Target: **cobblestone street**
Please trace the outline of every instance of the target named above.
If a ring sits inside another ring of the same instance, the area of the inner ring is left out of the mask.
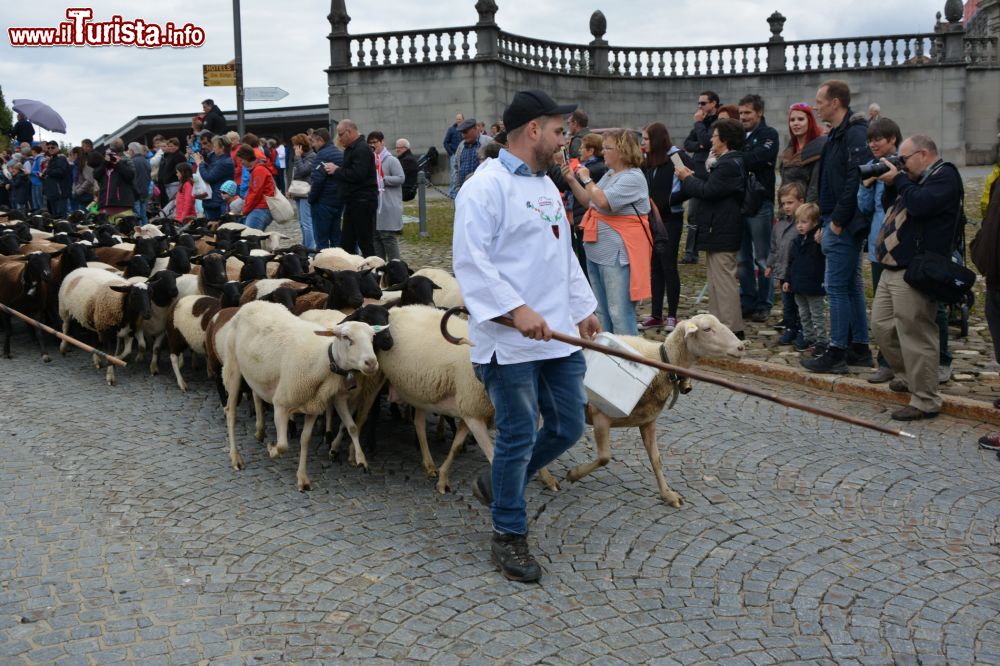
[[[3,361],[0,482],[0,664],[181,664],[306,663],[428,661],[434,663],[779,663],[1000,663],[999,460],[974,446],[984,426],[945,417],[911,426],[918,440],[897,439],[792,411],[701,383],[660,419],[659,441],[669,482],[687,501],[679,511],[661,503],[636,430],[616,431],[613,464],[554,494],[533,483],[529,492],[532,538],[545,572],[541,586],[504,582],[488,560],[488,515],[472,498],[468,483],[485,459],[471,444],[452,474],[454,493],[440,497],[423,474],[410,426],[383,426],[370,475],[327,459],[325,446],[309,460],[314,490],[305,495],[295,491],[295,454],[273,462],[254,440],[248,406],[241,406],[240,440],[248,469],[235,473],[228,465],[223,418],[214,389],[199,371],[187,371],[192,391],[181,395],[169,375],[150,378],[139,363],[120,374],[120,386],[109,389],[81,351],[43,366],[20,327],[13,361]],[[806,393],[804,399],[888,423],[884,406]],[[589,438],[551,468],[558,477],[593,454]],[[432,437],[432,454],[440,462],[447,446]]]

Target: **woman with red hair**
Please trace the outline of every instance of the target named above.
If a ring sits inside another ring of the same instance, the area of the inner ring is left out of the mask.
[[[811,107],[804,102],[791,105],[788,114],[788,126],[790,135],[789,144],[782,154],[779,165],[782,185],[793,181],[803,182],[806,192],[806,201],[814,203],[818,202],[819,166],[821,154],[827,137],[823,133],[817,122]]]

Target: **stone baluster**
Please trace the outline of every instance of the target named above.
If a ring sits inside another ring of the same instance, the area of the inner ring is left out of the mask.
[[[590,49],[590,74],[606,75],[609,71],[609,43],[602,38],[606,34],[607,28],[607,19],[599,9],[592,14],[589,24],[590,31],[594,39],[589,43]]]
[[[351,19],[347,13],[345,0],[332,0],[330,13],[327,18],[331,26],[331,31],[329,35],[331,54],[331,69],[346,68],[351,67],[350,38],[347,27]]]
[[[483,60],[496,59],[498,55],[499,29],[494,18],[498,9],[495,0],[478,0],[475,6],[479,17],[476,27],[476,59]]]
[[[786,18],[776,11],[767,19],[772,35],[768,43],[767,72],[782,72],[786,71],[785,53],[784,39],[782,33]]]

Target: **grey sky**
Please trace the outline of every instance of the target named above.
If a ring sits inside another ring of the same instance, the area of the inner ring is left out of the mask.
[[[117,47],[12,48],[5,30],[0,40],[0,83],[8,103],[15,98],[41,99],[57,109],[68,123],[67,136],[43,134],[75,143],[113,131],[135,116],[162,113],[200,113],[199,101],[210,96],[227,112],[235,107],[234,88],[202,87],[201,64],[223,63],[233,58],[231,2],[182,0],[154,3],[98,0],[92,4],[95,20],[109,20],[112,15],[158,23],[192,23],[205,29],[208,38],[202,47],[185,49]],[[783,35],[789,40],[932,31],[935,13],[943,8],[944,0],[895,0],[889,1],[839,0],[826,6],[800,0],[692,0],[612,2],[601,0],[583,3],[564,0],[498,0],[497,22],[504,30],[529,37],[584,44],[591,39],[588,26],[590,12],[601,8],[608,20],[607,40],[614,45],[700,45],[766,41],[770,34],[765,18],[777,9],[788,18]],[[248,108],[325,103],[329,44],[329,0],[241,0],[245,86],[280,86],[291,94],[279,103],[248,103]],[[432,3],[381,0],[347,1],[351,33],[471,25],[476,22],[475,0],[442,0]],[[66,3],[4,2],[4,27],[52,27],[65,20]],[[406,104],[386,90],[386,104]]]

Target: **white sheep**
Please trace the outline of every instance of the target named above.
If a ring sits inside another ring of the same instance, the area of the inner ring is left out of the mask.
[[[489,461],[493,459],[493,443],[487,429],[494,416],[494,409],[484,386],[475,376],[467,347],[449,344],[440,334],[440,323],[444,313],[435,307],[414,305],[391,309],[389,318],[394,344],[390,350],[378,352],[380,368],[390,385],[390,401],[396,398],[416,408],[414,420],[424,465],[429,477],[438,476],[437,488],[442,494],[449,490],[448,475],[452,463],[467,435],[471,432]],[[425,429],[425,412],[431,412],[452,417],[460,420],[449,454],[439,470],[435,469],[429,453]],[[448,322],[453,333],[467,338],[468,321],[453,319]],[[552,490],[559,486],[546,469],[539,471],[539,479]]]
[[[439,307],[448,308],[460,306],[464,306],[464,302],[458,282],[455,277],[448,272],[444,270],[436,268],[425,267],[415,272],[413,276],[424,276],[432,280],[435,284],[439,286],[441,290],[434,290],[434,304]]]
[[[98,333],[102,340],[112,331],[117,331],[114,353],[118,356],[118,349],[123,340],[127,342],[123,355],[130,353],[133,336],[143,320],[151,317],[151,307],[147,284],[131,284],[118,275],[96,268],[80,268],[71,272],[60,285],[58,301],[59,315],[63,322],[63,333],[68,334],[72,320],[76,321],[85,328]],[[116,383],[114,365],[108,363],[106,381],[110,386]],[[63,355],[68,351],[68,345],[64,340],[59,347]],[[100,358],[94,353],[95,367],[100,368]]]
[[[313,257],[312,264],[313,268],[323,268],[334,271],[341,270],[359,270],[359,266],[363,263],[364,258],[357,255],[352,254],[341,248],[327,248],[322,250]]]
[[[656,441],[656,420],[668,400],[674,394],[674,386],[666,372],[660,371],[628,416],[619,418],[609,417],[589,403],[586,409],[586,420],[593,425],[598,458],[591,463],[581,464],[568,472],[567,480],[574,483],[599,467],[607,465],[611,459],[609,428],[638,427],[659,487],[660,498],[677,508],[682,502],[681,496],[669,488],[663,473],[661,460]],[[744,343],[738,339],[734,333],[711,314],[701,314],[679,323],[662,343],[635,336],[617,336],[625,343],[647,358],[684,368],[691,367],[699,358],[741,357],[745,349]],[[682,379],[678,389],[687,392],[690,388],[686,379]]]
[[[311,482],[306,472],[309,440],[317,417],[324,412],[331,401],[351,434],[357,462],[367,469],[367,464],[357,436],[358,432],[347,404],[348,372],[370,374],[378,370],[378,362],[372,347],[372,340],[377,330],[361,322],[345,322],[331,329],[299,319],[281,305],[256,301],[240,308],[228,325],[223,381],[229,395],[226,409],[231,463],[235,470],[243,469],[244,464],[236,445],[235,429],[236,407],[241,379],[245,379],[257,399],[273,404],[277,439],[276,444],[267,448],[272,459],[288,449],[287,432],[289,418],[296,413],[305,414],[305,420],[301,436],[297,486],[300,491],[310,489]]]

